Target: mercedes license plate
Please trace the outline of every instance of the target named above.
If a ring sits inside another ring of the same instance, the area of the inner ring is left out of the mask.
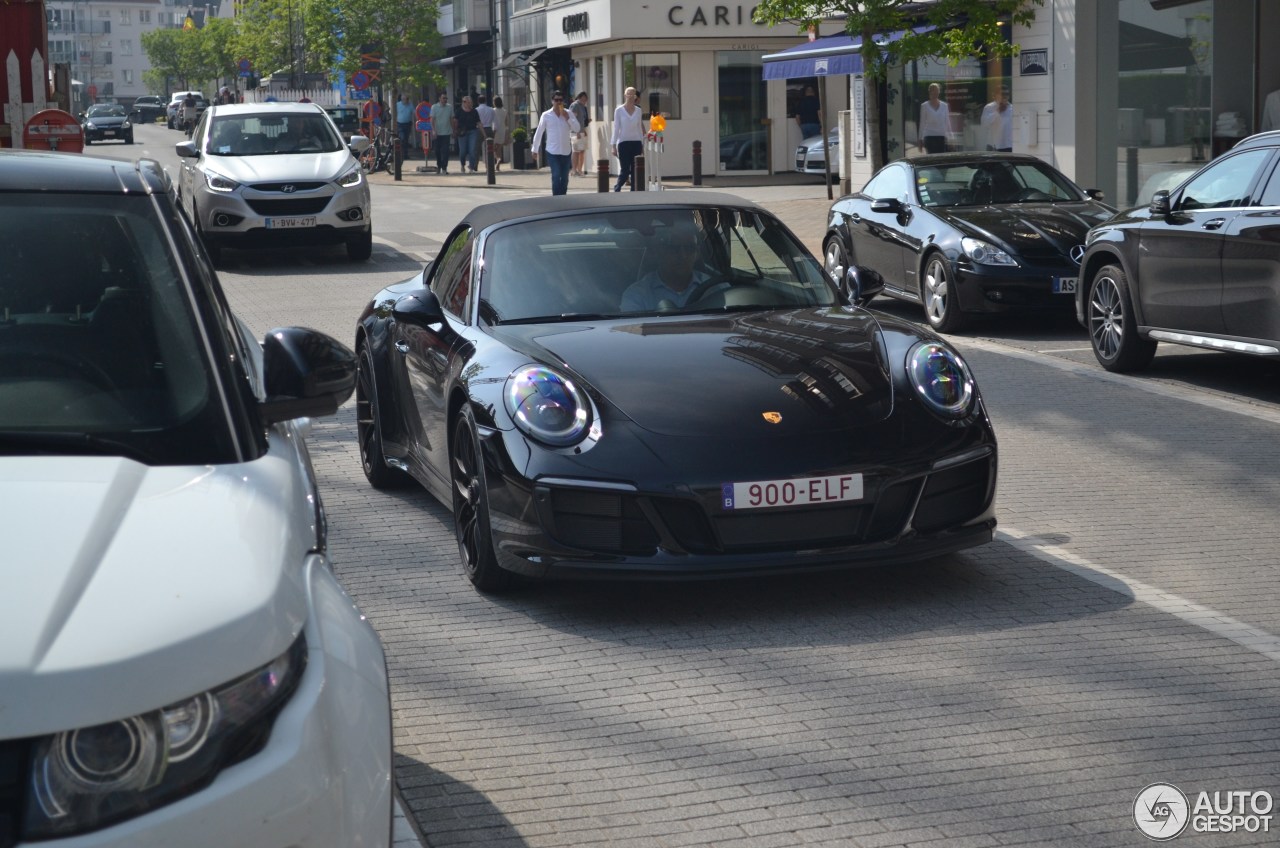
[[[1052,291],[1056,294],[1073,294],[1077,292],[1078,277],[1054,277]]]
[[[730,483],[722,484],[722,505],[725,510],[734,510],[802,506],[845,501],[854,501],[863,499],[863,474],[846,474],[832,476],[782,480]]]
[[[283,217],[269,218],[265,219],[265,228],[272,229],[311,228],[316,227],[316,216],[307,216],[305,217]]]

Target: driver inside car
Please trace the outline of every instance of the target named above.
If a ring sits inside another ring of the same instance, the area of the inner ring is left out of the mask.
[[[722,281],[707,285],[716,275],[701,261],[697,233],[691,222],[682,222],[671,226],[658,233],[657,256],[657,264],[624,291],[621,302],[622,312],[633,312],[680,309],[728,285]]]

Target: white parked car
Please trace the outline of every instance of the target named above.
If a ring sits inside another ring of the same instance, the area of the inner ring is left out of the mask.
[[[391,738],[387,676],[380,641],[334,577],[326,551],[326,522],[305,442],[306,416],[331,414],[352,393],[357,372],[353,353],[326,335],[299,328],[272,329],[260,344],[232,314],[194,233],[173,204],[170,182],[157,162],[128,163],[73,154],[0,151],[0,475],[0,845],[62,848],[387,847],[391,838]]]
[[[342,136],[325,109],[314,103],[271,103],[213,105],[200,118],[191,139],[175,145],[181,168],[178,180],[180,200],[200,233],[216,265],[223,247],[239,248],[345,244],[350,260],[369,260],[372,252],[371,204],[368,183],[357,157],[371,142],[364,135]]]
[[[795,171],[803,173],[821,175],[826,174],[822,135],[816,135],[803,140],[796,150],[795,160]],[[838,177],[838,129],[832,129],[828,135],[830,152],[832,156],[832,168],[831,173],[833,178]]]

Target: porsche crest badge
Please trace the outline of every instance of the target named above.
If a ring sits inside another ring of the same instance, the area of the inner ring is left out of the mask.
[[[777,424],[781,422],[782,418],[781,413],[774,411],[767,411],[762,413],[762,415],[765,421],[771,424]]]

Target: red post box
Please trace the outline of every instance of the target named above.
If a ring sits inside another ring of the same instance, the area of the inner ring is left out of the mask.
[[[61,110],[47,109],[36,113],[26,124],[23,133],[23,146],[27,149],[79,153],[84,151],[84,136],[82,128],[74,116]]]

